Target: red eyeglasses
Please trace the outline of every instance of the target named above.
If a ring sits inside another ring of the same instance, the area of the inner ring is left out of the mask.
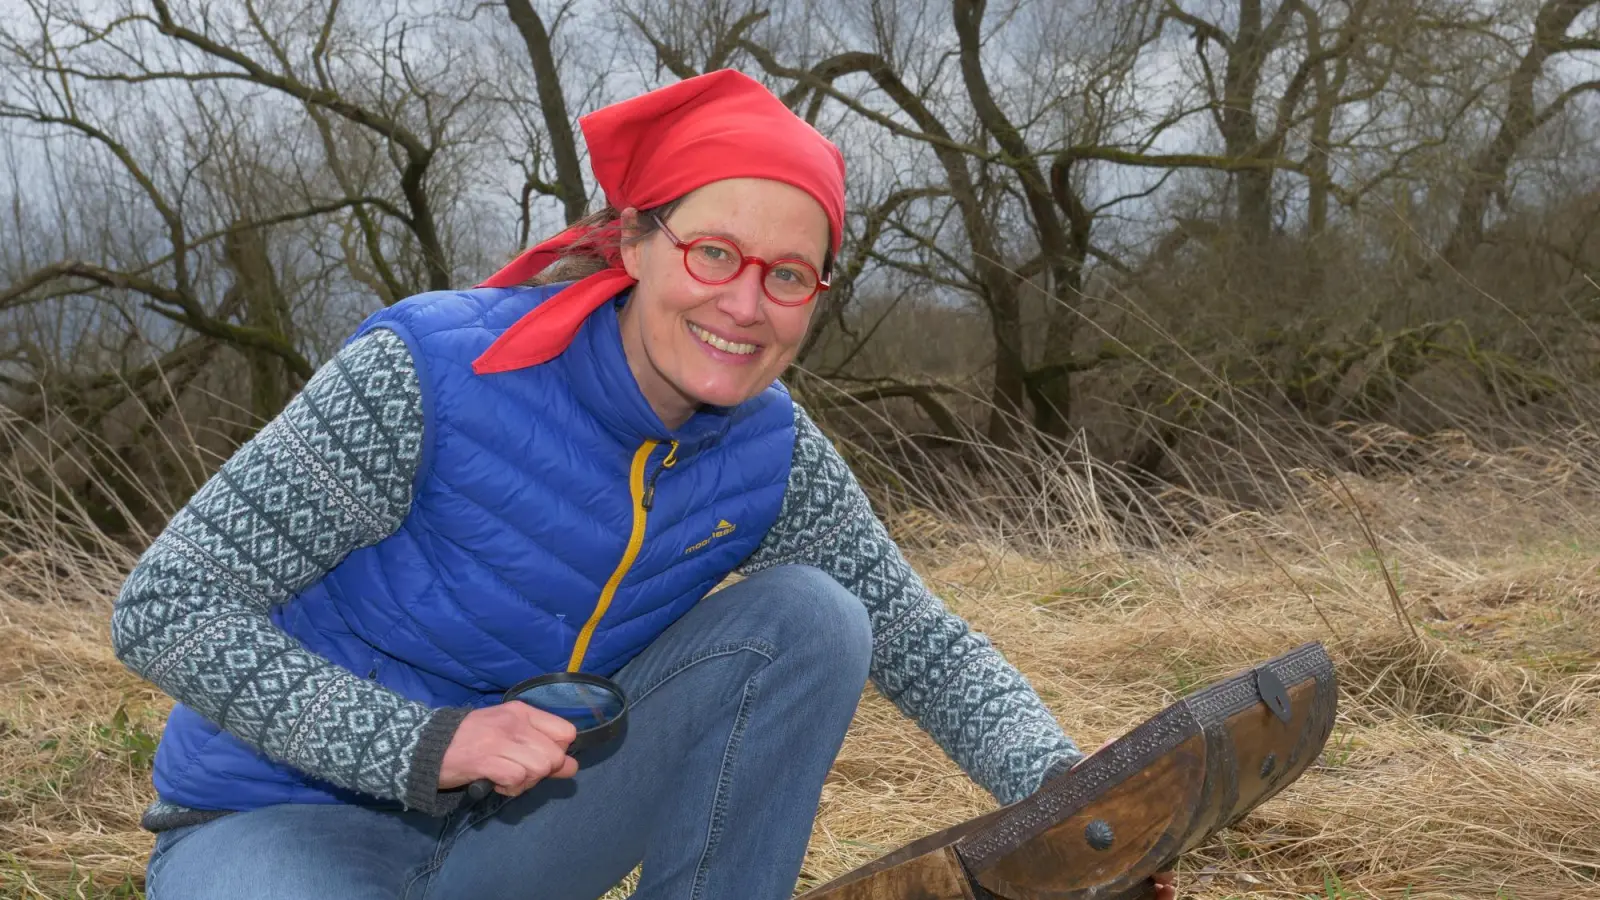
[[[743,254],[735,244],[723,238],[706,236],[685,242],[678,238],[658,216],[651,215],[671,243],[683,252],[685,268],[691,276],[702,283],[714,285],[728,283],[740,275],[747,265],[754,264],[761,269],[763,290],[767,297],[779,305],[793,307],[807,304],[819,291],[828,289],[829,283],[821,278],[813,266],[801,259],[785,258],[770,262],[760,258]]]

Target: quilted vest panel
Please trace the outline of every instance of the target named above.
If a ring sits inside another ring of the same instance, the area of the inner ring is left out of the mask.
[[[735,409],[705,409],[675,431],[665,428],[641,394],[623,354],[617,315],[626,294],[591,315],[568,350],[545,365],[486,376],[474,374],[470,363],[505,329],[561,286],[424,293],[372,315],[351,338],[378,327],[394,329],[410,346],[423,390],[426,432],[413,503],[398,532],[353,554],[273,614],[273,620],[312,651],[429,706],[484,706],[521,678],[569,668],[609,675],[623,666],[753,552],[779,514],[793,453],[793,408],[779,383]],[[179,703],[170,718],[156,762],[156,787],[165,800],[205,808],[243,809],[278,802],[364,802],[361,798],[271,761]]]

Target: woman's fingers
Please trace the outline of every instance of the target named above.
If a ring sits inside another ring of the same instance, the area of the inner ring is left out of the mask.
[[[441,763],[440,788],[448,789],[487,777],[501,794],[515,796],[547,777],[570,777],[577,772],[577,763],[565,751],[576,731],[570,723],[521,703],[509,703],[470,712],[458,727]],[[554,725],[540,717],[557,720],[564,728]]]
[[[556,778],[571,778],[577,773],[578,765],[576,759],[570,756],[564,756],[561,767],[556,771],[551,773],[549,777]]]
[[[566,766],[569,759],[562,748],[542,731],[525,722],[511,730],[506,740],[501,741],[495,751],[502,757],[520,766],[523,770],[523,776],[510,784],[501,786],[512,790],[502,792],[520,793],[547,777],[559,772]]]
[[[576,738],[577,730],[573,723],[563,718],[525,703],[516,702],[508,705],[516,710],[527,724],[547,737],[564,751]]]
[[[519,749],[508,752],[506,760],[511,764],[516,773],[511,780],[504,782],[496,780],[497,791],[508,796],[516,796],[530,789],[547,778],[570,777],[577,772],[576,760],[562,754],[558,763],[543,754],[523,752]]]
[[[526,769],[514,760],[497,757],[482,759],[477,767],[483,777],[494,783],[496,792],[505,793],[511,789],[516,788],[525,781],[527,774]]]

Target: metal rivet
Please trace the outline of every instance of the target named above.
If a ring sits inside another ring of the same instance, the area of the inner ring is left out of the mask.
[[[1087,824],[1085,835],[1088,843],[1094,850],[1103,851],[1110,848],[1114,840],[1113,831],[1109,823],[1102,819],[1096,819]]]
[[[1274,771],[1276,762],[1275,754],[1268,754],[1264,759],[1261,766],[1260,774],[1263,779],[1267,778]]]

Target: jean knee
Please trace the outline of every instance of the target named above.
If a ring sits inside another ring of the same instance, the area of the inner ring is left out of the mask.
[[[763,607],[780,620],[780,631],[785,651],[801,659],[822,679],[839,681],[846,689],[859,692],[868,677],[873,643],[869,614],[861,600],[820,569],[803,565],[788,565],[764,572]]]

